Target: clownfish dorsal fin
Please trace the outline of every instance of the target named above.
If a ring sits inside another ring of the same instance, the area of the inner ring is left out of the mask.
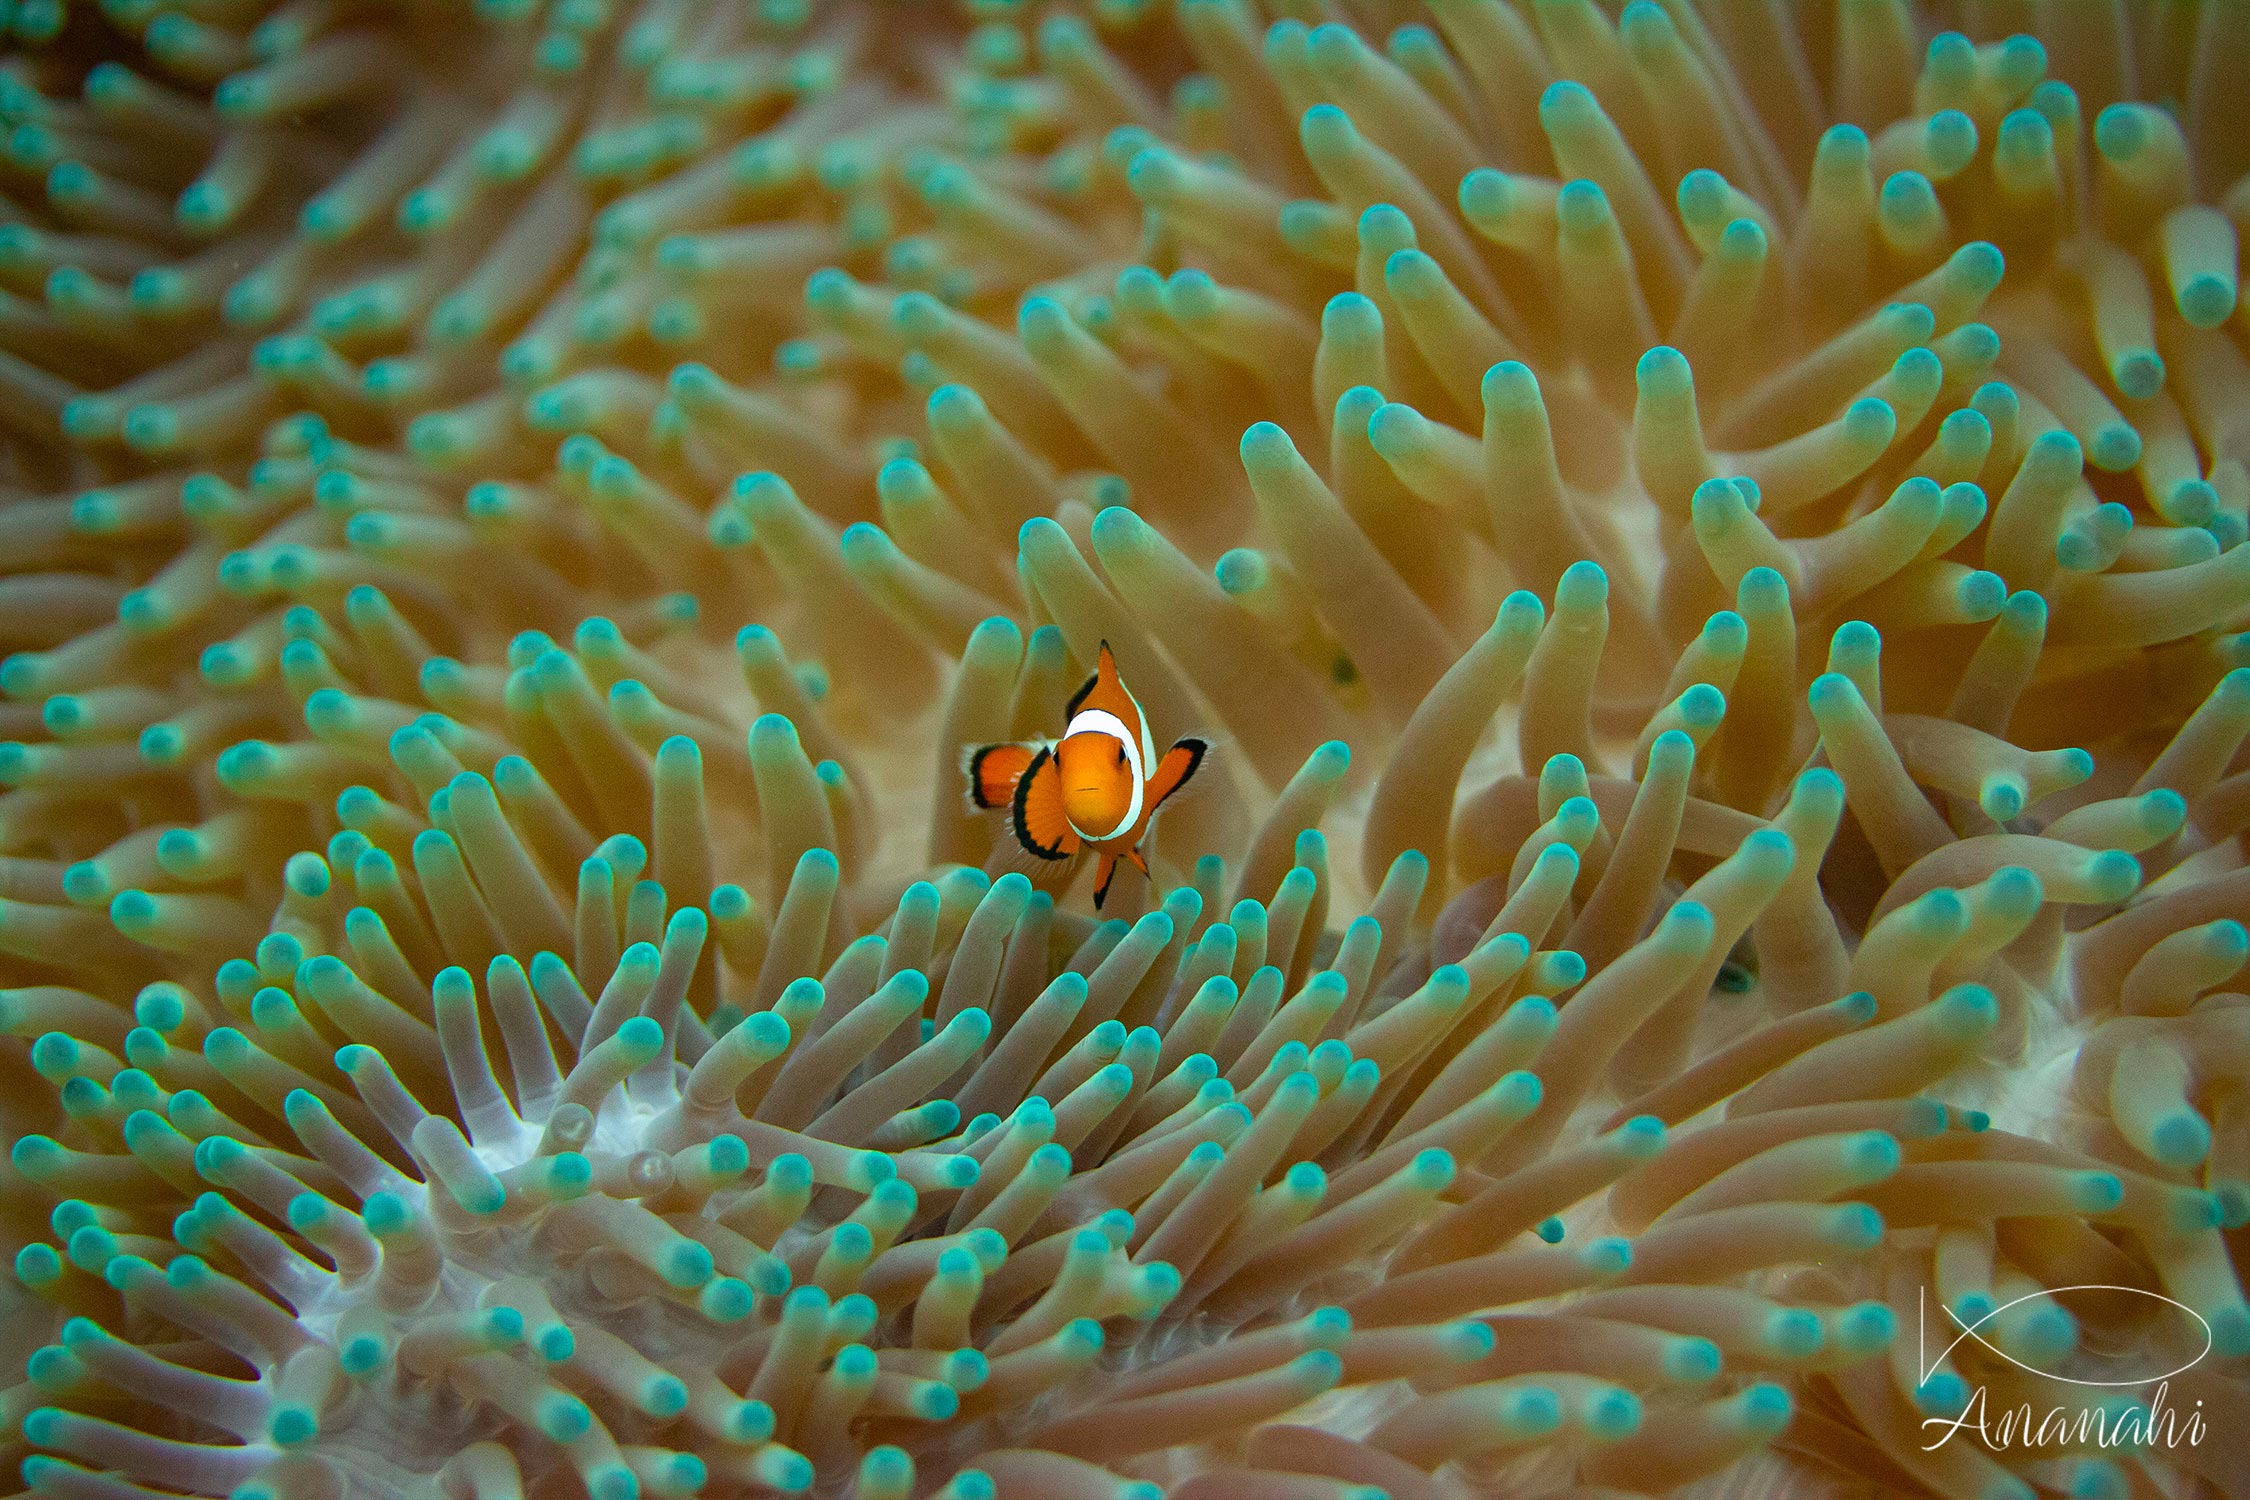
[[[1096,670],[1078,689],[1066,703],[1063,717],[1066,725],[1100,688],[1106,688],[1110,697],[1122,696],[1121,684],[1111,649],[1106,639],[1099,642]]]
[[[1139,751],[1143,776],[1155,758],[1143,712],[1137,700],[1124,683],[1107,641],[1101,644],[1095,674],[1070,701],[1065,713],[1065,734],[1069,734],[1082,714],[1102,713],[1112,722],[1099,726],[1134,743]]]
[[[1101,680],[1098,675],[1088,677],[1067,702],[1064,710],[1063,721],[1066,726],[1077,714],[1088,698],[1092,695]]]

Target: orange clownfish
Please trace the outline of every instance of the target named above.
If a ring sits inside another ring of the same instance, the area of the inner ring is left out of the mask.
[[[1065,707],[1066,728],[1059,742],[1003,743],[972,749],[965,758],[970,800],[978,809],[1007,809],[1012,838],[1033,860],[1052,863],[1071,861],[1086,847],[1099,854],[1093,902],[1100,909],[1120,858],[1149,873],[1140,848],[1156,811],[1194,776],[1209,748],[1203,739],[1183,738],[1158,758],[1141,706],[1121,681],[1107,642],[1100,646],[1096,673]]]

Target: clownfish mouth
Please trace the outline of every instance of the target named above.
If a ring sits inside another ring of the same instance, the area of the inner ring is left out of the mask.
[[[1081,838],[1098,841],[1113,838],[1125,830],[1129,822],[1129,815],[1121,813],[1106,826],[1098,827],[1080,823],[1075,817],[1070,819],[1071,825]]]

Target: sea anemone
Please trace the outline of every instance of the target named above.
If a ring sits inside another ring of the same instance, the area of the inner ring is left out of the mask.
[[[61,1499],[809,1495],[874,1500],[1448,1500],[1480,1495],[2238,1496],[2250,1492],[2250,996],[2229,988],[2250,957],[2250,314],[2237,273],[2250,213],[2250,9],[2236,0],[1631,0],[964,0],[949,6],[838,0],[0,0],[0,915],[7,1357],[4,1439],[27,1492]],[[1094,914],[1075,867],[1027,880],[1003,823],[964,797],[964,751],[1053,733],[1105,641],[1159,736],[1210,737],[1213,761]]]

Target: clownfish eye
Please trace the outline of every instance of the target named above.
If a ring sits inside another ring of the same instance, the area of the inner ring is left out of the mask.
[[[1127,762],[1127,753],[1121,741],[1116,752],[1116,764],[1121,767],[1125,766]]]

